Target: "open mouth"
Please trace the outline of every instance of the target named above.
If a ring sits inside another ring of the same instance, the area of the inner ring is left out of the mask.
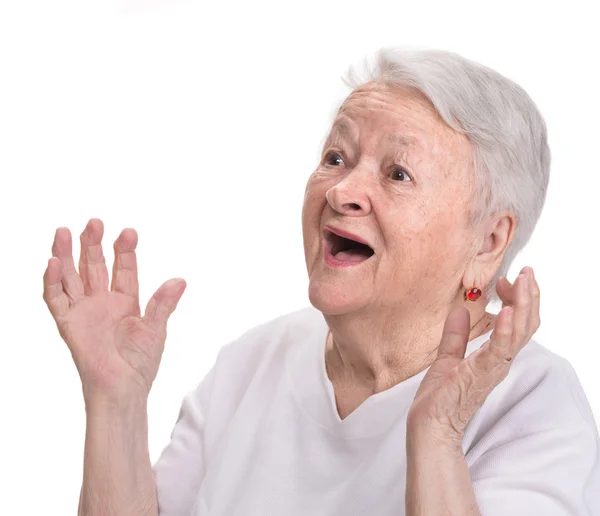
[[[373,255],[374,251],[370,246],[353,240],[348,238],[342,237],[330,231],[326,231],[326,237],[331,255],[340,261],[351,262],[360,262],[364,261]]]

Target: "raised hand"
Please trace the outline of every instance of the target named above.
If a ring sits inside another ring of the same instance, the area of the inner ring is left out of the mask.
[[[140,315],[139,292],[136,254],[137,232],[130,228],[124,229],[114,243],[115,258],[110,289],[107,269],[101,243],[104,229],[101,219],[90,219],[81,236],[81,251],[78,272],[75,268],[72,252],[72,238],[68,227],[57,228],[50,258],[43,277],[44,289],[43,297],[57,325],[60,334],[70,350],[81,379],[85,397],[97,393],[117,396],[138,395],[147,396],[157,374],[163,352],[168,318],[175,309],[186,287],[184,279],[175,278],[163,283],[148,302],[144,316]]]
[[[424,377],[409,410],[407,426],[410,430],[432,432],[438,438],[459,445],[466,426],[472,417],[495,387],[506,377],[514,358],[529,341],[540,325],[539,307],[540,291],[531,268],[525,267],[512,286],[505,277],[497,281],[497,292],[504,305],[496,320],[494,329],[489,340],[465,358],[470,325],[469,312],[463,307],[455,307],[447,318],[437,356]]]

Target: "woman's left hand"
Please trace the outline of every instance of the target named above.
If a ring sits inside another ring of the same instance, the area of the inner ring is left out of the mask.
[[[437,356],[422,381],[408,413],[407,431],[422,435],[424,433],[430,438],[455,445],[460,445],[465,428],[475,412],[481,407],[490,393],[507,375],[516,355],[529,341],[540,325],[539,305],[540,291],[531,268],[524,267],[513,286],[506,278],[500,278],[497,283],[497,292],[504,305],[496,319],[491,338],[466,358],[465,354],[470,330],[470,319],[468,310],[464,307],[453,308],[446,320]],[[503,360],[511,358],[506,364]]]

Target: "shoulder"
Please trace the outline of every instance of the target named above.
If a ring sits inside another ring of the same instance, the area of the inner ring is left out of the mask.
[[[543,372],[543,376],[546,384],[553,386],[552,394],[561,393],[561,399],[570,408],[567,415],[571,416],[571,420],[574,424],[579,418],[583,422],[587,423],[595,429],[596,425],[591,407],[575,370],[571,363],[564,357],[552,351],[536,340],[532,340],[529,344],[529,361],[531,361],[537,356],[544,356],[546,361]],[[527,373],[522,370],[522,374]]]
[[[552,351],[536,339],[532,339],[516,356],[506,377],[491,393],[473,421],[472,436],[493,432],[497,439],[514,439],[540,431],[569,426],[579,427],[597,434],[597,429],[592,410],[581,384],[573,367],[567,359]]]
[[[218,358],[222,360],[233,355],[237,356],[265,352],[274,347],[279,347],[284,341],[291,343],[297,337],[301,338],[303,334],[310,332],[317,324],[325,324],[322,314],[311,305],[298,310],[284,314],[255,326],[245,332],[233,341],[224,345],[220,350]]]
[[[566,358],[552,351],[536,339],[532,339],[521,351],[519,355],[520,360],[514,364],[513,384],[515,389],[521,388],[521,392],[536,395],[542,407],[556,414],[556,423],[569,424],[581,423],[596,428],[593,414],[585,393],[573,366]]]
[[[600,508],[599,490],[600,482],[600,439],[591,409],[574,369],[567,359],[553,352],[534,338],[516,356],[506,377],[494,390],[470,422],[462,442],[481,513],[497,515],[516,514],[525,507],[532,507],[529,513],[552,514],[590,514],[591,507]],[[557,505],[557,500],[562,500],[562,506]]]
[[[192,396],[196,404],[201,403],[207,418],[207,435],[216,438],[245,400],[250,399],[252,406],[256,407],[272,387],[277,384],[282,375],[291,350],[301,350],[308,339],[314,338],[316,331],[326,323],[321,312],[310,306],[277,317],[252,327],[234,340],[222,346],[210,371]]]
[[[245,376],[251,376],[263,366],[271,365],[275,362],[281,362],[288,351],[312,336],[316,329],[326,324],[321,312],[312,306],[308,306],[298,310],[284,314],[250,328],[236,339],[222,346],[217,356],[215,367],[216,371],[226,370],[230,379],[232,374],[241,374]]]

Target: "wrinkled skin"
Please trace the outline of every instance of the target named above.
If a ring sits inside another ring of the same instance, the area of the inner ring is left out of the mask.
[[[184,280],[175,279],[165,282],[152,297],[142,318],[140,311],[136,253],[137,233],[131,228],[124,229],[114,243],[115,257],[111,288],[108,283],[108,272],[102,250],[103,222],[92,218],[81,235],[81,254],[78,273],[74,266],[71,234],[67,227],[56,230],[50,261],[44,274],[44,299],[57,325],[58,331],[70,350],[81,379],[85,396],[132,397],[146,397],[157,374],[164,348],[167,321],[182,295],[186,285]]]
[[[504,277],[497,282],[498,289],[503,305],[490,338],[465,359],[468,330],[468,315],[463,307],[455,307],[448,316],[436,358],[420,384],[408,414],[408,430],[418,432],[425,428],[439,439],[459,447],[467,425],[475,413],[483,404],[493,389],[505,379],[516,356],[526,345],[540,326],[540,290],[531,267],[523,267],[513,286]]]
[[[473,159],[470,141],[445,124],[425,97],[418,92],[374,81],[353,91],[339,109],[322,152],[321,161],[307,182],[302,217],[305,257],[309,278],[309,296],[311,303],[323,313],[333,336],[326,353],[326,362],[334,387],[342,385],[344,393],[353,392],[347,413],[372,393],[379,392],[417,373],[433,362],[445,321],[452,306],[458,304],[468,308],[472,327],[470,339],[487,330],[495,317],[485,312],[486,299],[467,305],[463,299],[463,290],[476,286],[482,289],[491,281],[512,238],[517,222],[512,214],[504,213],[474,228],[469,221],[473,192]],[[349,231],[365,239],[375,251],[375,255],[359,266],[340,269],[330,267],[323,261],[323,230],[325,223]]]

